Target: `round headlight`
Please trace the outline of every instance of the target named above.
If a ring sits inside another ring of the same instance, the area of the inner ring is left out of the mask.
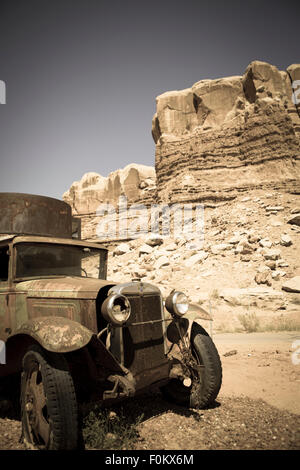
[[[167,310],[174,316],[180,317],[187,313],[189,306],[188,298],[187,297],[184,293],[177,291],[173,291],[167,298],[165,304]]]
[[[115,326],[120,326],[124,324],[129,319],[131,311],[130,303],[128,299],[124,296],[119,294],[112,294],[106,298],[101,307],[101,311],[104,317],[107,321]]]

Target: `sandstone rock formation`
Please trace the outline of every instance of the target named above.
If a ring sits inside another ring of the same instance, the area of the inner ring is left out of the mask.
[[[300,132],[300,118],[299,107],[293,100],[292,81],[299,79],[300,65],[291,65],[286,71],[279,71],[276,67],[264,62],[254,61],[247,68],[243,76],[236,76],[213,80],[201,80],[186,90],[167,92],[157,97],[157,111],[152,122],[152,133],[156,146],[156,158],[157,192],[159,201],[169,202],[216,201],[229,199],[236,196],[238,190],[247,190],[251,188],[286,188],[297,191],[300,173],[300,148],[299,144]]]
[[[73,211],[73,215],[80,215],[95,214],[99,204],[104,203],[117,204],[120,196],[127,196],[128,203],[145,202],[153,199],[152,192],[155,187],[155,169],[149,166],[134,164],[129,164],[123,169],[119,169],[111,173],[106,178],[95,172],[86,173],[79,182],[74,182],[68,191],[64,193],[63,197],[64,201],[70,204]]]
[[[126,217],[125,210],[118,208],[119,196],[127,196],[127,208],[133,204],[142,204],[148,208],[154,203],[203,203],[211,207],[220,201],[233,200],[239,192],[260,189],[281,189],[297,194],[300,190],[300,111],[298,103],[300,92],[291,86],[300,79],[300,64],[292,65],[285,71],[280,71],[274,66],[264,62],[254,61],[247,68],[243,75],[211,80],[201,80],[186,90],[166,92],[157,98],[157,112],[153,119],[152,134],[156,144],[156,157],[155,168],[132,164],[105,177],[97,173],[87,173],[63,195],[63,199],[70,204],[74,215],[82,219],[82,238],[105,239],[130,239],[130,230],[120,229]],[[284,209],[271,201],[263,206],[270,217]],[[104,203],[117,210],[106,218],[105,211],[96,214],[97,209]],[[299,214],[294,207],[289,223],[299,226]],[[138,216],[132,212],[126,221],[127,227],[137,222]],[[250,253],[244,248],[239,252],[244,261],[248,261]],[[270,240],[262,240],[262,247],[271,248]],[[148,229],[152,229],[146,214]],[[105,228],[99,231],[101,220]],[[219,230],[221,221],[216,221]],[[217,246],[216,251],[224,249]],[[249,201],[249,196],[242,201]],[[237,249],[242,247],[240,242]]]
[[[129,207],[133,204],[142,204],[147,207],[152,203],[156,196],[156,188],[155,184],[156,180],[155,169],[149,166],[135,164],[131,164],[122,169],[117,170],[104,177],[97,173],[91,172],[84,175],[80,181],[74,182],[68,191],[64,193],[63,198],[65,202],[69,203],[72,208],[73,215],[81,218],[82,238],[101,238],[97,233],[98,224],[106,213],[106,208],[115,210],[110,216],[108,228],[112,227],[114,232],[116,232],[116,227],[119,222],[119,218],[123,216],[119,214],[119,208],[120,197],[126,196],[126,206]],[[103,238],[116,238],[116,233],[109,233],[109,229]]]

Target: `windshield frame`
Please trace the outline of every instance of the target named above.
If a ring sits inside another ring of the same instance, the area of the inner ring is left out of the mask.
[[[51,239],[39,237],[19,237],[15,239],[13,245],[13,257],[14,259],[12,276],[13,278],[13,282],[18,282],[26,280],[35,279],[60,278],[67,277],[77,277],[83,279],[96,279],[107,280],[107,264],[108,252],[107,248],[100,246],[95,243],[85,243],[84,241],[57,239]],[[17,276],[17,272],[18,254],[17,249],[19,244],[38,245],[57,245],[66,247],[83,248],[88,248],[94,251],[99,251],[99,259],[103,258],[103,261],[99,270],[99,277],[85,276],[81,276],[74,274],[54,274],[33,276],[35,275],[27,276]]]

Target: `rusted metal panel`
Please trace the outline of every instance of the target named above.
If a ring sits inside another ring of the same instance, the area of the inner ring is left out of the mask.
[[[47,350],[54,352],[61,352],[61,353],[73,351],[81,348],[88,344],[93,334],[93,332],[84,327],[84,326],[65,317],[52,316],[50,317],[41,317],[30,320],[26,322],[17,329],[12,336],[19,334],[26,334],[31,336],[35,339]]]
[[[28,298],[32,297],[35,298],[47,299],[51,298],[62,299],[69,299],[73,298],[78,299],[96,299],[100,289],[107,285],[111,285],[111,282],[99,279],[74,277],[65,277],[61,278],[34,280],[23,281],[16,284],[16,292],[20,293],[22,292],[27,294]]]
[[[45,196],[17,193],[0,193],[0,234],[28,234],[64,238],[72,238],[72,222],[71,207],[63,201]]]
[[[156,371],[158,381],[164,374],[164,366],[166,362],[165,353],[165,345],[163,331],[163,326],[162,322],[150,323],[154,320],[161,320],[162,316],[161,307],[161,297],[158,295],[146,295],[142,296],[128,296],[131,306],[131,314],[130,323],[143,322],[150,321],[149,323],[138,326],[127,327],[123,329],[124,357],[124,364],[133,374],[137,380],[138,389],[144,386],[151,375],[150,370]]]

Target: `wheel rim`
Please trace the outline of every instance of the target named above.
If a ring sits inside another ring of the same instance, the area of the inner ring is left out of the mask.
[[[31,363],[31,367],[26,377],[24,410],[30,439],[31,443],[40,448],[48,448],[50,439],[50,426],[47,405],[47,401],[44,389],[40,364],[35,362]]]

